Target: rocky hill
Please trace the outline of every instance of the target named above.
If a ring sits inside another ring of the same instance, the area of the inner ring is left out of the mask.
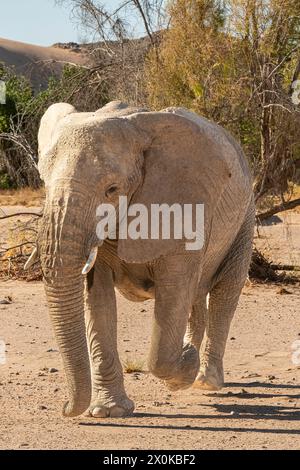
[[[80,46],[74,43],[65,45],[59,44],[48,47],[39,46],[0,38],[0,61],[7,65],[14,67],[16,73],[24,75],[30,79],[35,90],[37,91],[45,88],[47,84],[49,76],[59,76],[65,64],[68,63],[80,65],[84,65],[88,64],[88,54],[82,50]]]

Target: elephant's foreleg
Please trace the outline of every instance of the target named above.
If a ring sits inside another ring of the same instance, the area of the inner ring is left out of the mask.
[[[168,387],[172,390],[187,388],[192,385],[199,369],[199,355],[197,349],[190,343],[184,343],[184,337],[197,286],[198,279],[199,263],[191,257],[180,255],[160,260],[155,270],[155,302],[154,319],[149,362],[149,369],[156,376],[165,381]]]
[[[250,216],[243,225],[229,253],[221,267],[211,291],[209,299],[208,318],[204,343],[200,360],[200,371],[194,385],[199,388],[206,390],[216,390],[221,389],[224,383],[223,360],[227,339],[232,319],[237,306],[241,291],[246,279],[250,262],[252,249],[253,225],[253,218]]]
[[[134,404],[127,396],[124,388],[122,367],[119,358],[117,348],[117,315],[116,302],[111,269],[100,261],[97,260],[95,266],[88,276],[86,291],[86,320],[87,336],[90,353],[92,376],[92,398],[90,408],[90,414],[95,417],[112,417],[123,416],[131,413],[134,408]]]

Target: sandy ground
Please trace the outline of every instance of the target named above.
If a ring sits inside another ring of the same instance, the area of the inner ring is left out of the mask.
[[[292,265],[300,265],[300,212],[288,211],[276,215],[266,221],[256,231],[255,243],[258,248],[264,252],[268,259],[269,259],[276,263]]]
[[[245,287],[231,328],[225,357],[226,387],[218,393],[203,393],[195,388],[172,394],[156,379],[147,373],[147,355],[149,348],[153,302],[131,303],[118,295],[119,329],[119,350],[122,363],[130,360],[136,363],[143,362],[143,373],[125,374],[127,392],[136,403],[135,414],[130,418],[101,420],[83,417],[68,419],[61,417],[62,402],[67,398],[62,364],[49,322],[42,283],[0,282],[0,301],[11,297],[11,303],[0,305],[0,339],[6,343],[6,364],[0,365],[0,449],[7,449],[300,449],[300,366],[292,362],[292,344],[300,338],[299,297],[300,293],[299,285],[285,286],[285,292],[277,285],[252,285]],[[264,226],[264,236],[256,242],[272,244],[275,261],[288,262],[291,239],[284,236],[284,227]],[[299,256],[298,233],[294,227],[299,221],[292,219],[292,236],[293,256]],[[0,224],[0,240],[4,232]],[[296,358],[300,359],[300,350]]]

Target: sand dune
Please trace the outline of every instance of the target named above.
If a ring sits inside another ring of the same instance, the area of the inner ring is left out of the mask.
[[[0,61],[8,65],[13,66],[18,74],[22,74],[29,78],[36,90],[43,89],[46,85],[50,75],[59,75],[65,63],[69,63],[83,65],[87,63],[87,56],[83,53],[57,47],[46,47],[23,43],[6,39],[0,38]]]

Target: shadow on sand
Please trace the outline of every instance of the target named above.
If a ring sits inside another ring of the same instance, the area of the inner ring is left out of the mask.
[[[116,427],[123,428],[162,429],[193,431],[233,432],[242,433],[254,432],[259,433],[300,435],[300,429],[294,429],[278,428],[274,426],[265,428],[251,427],[247,426],[237,427],[232,426],[233,423],[237,423],[241,420],[252,421],[266,420],[291,422],[296,420],[300,422],[300,409],[293,406],[250,404],[241,404],[235,403],[227,404],[219,403],[215,404],[199,403],[199,406],[207,408],[207,410],[215,412],[214,414],[159,413],[151,413],[135,412],[132,416],[109,421],[95,421],[91,418],[86,421],[81,421],[78,425],[85,426]],[[282,394],[250,393],[245,391],[249,387],[257,387],[295,390],[299,391],[299,386],[295,385],[274,384],[255,382],[248,383],[227,383],[225,387],[230,388],[239,387],[244,391],[236,393],[232,392],[216,393],[210,393],[205,395],[209,397],[248,399],[253,399],[276,398],[287,397],[295,400],[300,398],[300,394]],[[148,420],[157,418],[167,420],[166,424],[147,423]],[[213,420],[224,420],[229,424],[222,426],[213,426]],[[206,423],[211,420],[212,425],[201,426],[196,422],[201,419]],[[191,420],[193,424],[185,425],[183,422],[187,420]],[[183,423],[174,423],[174,420],[182,420]],[[123,422],[126,419],[128,423]]]

